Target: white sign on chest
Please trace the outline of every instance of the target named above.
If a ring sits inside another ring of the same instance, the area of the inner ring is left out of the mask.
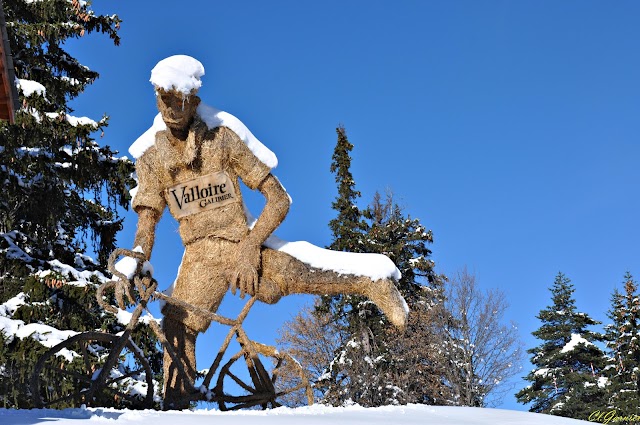
[[[223,172],[217,172],[180,183],[165,190],[165,198],[172,214],[176,218],[184,217],[204,211],[221,207],[236,201],[236,196],[233,184],[227,173]]]

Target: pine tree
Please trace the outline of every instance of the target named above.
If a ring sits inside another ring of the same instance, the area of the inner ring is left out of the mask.
[[[632,412],[640,406],[640,298],[638,292],[638,287],[631,274],[627,272],[624,277],[624,293],[620,293],[616,288],[614,291],[608,316],[613,321],[606,326],[605,338],[607,345],[610,362],[607,370],[608,384],[607,388],[609,394],[607,407],[617,409],[621,412]]]
[[[332,158],[330,170],[334,175],[338,188],[338,194],[331,207],[337,211],[337,217],[329,221],[329,226],[332,232],[332,242],[327,248],[334,250],[352,252],[362,252],[362,244],[364,229],[364,224],[362,220],[362,213],[355,203],[361,195],[355,188],[355,182],[350,170],[351,164],[350,153],[353,149],[353,145],[349,142],[344,126],[336,127],[337,141]],[[349,295],[335,295],[333,296],[323,296],[320,303],[315,307],[323,314],[330,314],[344,325],[348,326],[348,317],[344,314],[365,301],[365,297]]]
[[[353,145],[349,142],[344,126],[339,126],[336,130],[338,137],[330,168],[331,173],[335,174],[335,179],[338,186],[338,196],[332,204],[332,208],[337,211],[338,215],[328,223],[334,239],[329,248],[337,251],[361,252],[360,242],[363,231],[362,214],[355,201],[362,195],[355,188],[355,182],[350,170],[351,164],[350,153],[353,149]]]
[[[332,206],[339,215],[328,223],[332,231],[333,241],[328,248],[341,251],[379,253],[387,255],[396,265],[402,274],[402,278],[398,283],[398,288],[410,304],[423,295],[419,279],[426,280],[426,284],[441,288],[442,278],[433,271],[434,263],[430,258],[431,252],[427,245],[433,242],[432,232],[421,225],[419,220],[405,217],[399,205],[394,202],[392,193],[388,193],[384,201],[378,192],[374,196],[372,204],[365,210],[359,209],[355,203],[361,195],[355,188],[355,182],[350,170],[351,160],[349,154],[354,146],[348,141],[345,128],[341,126],[336,129],[338,136],[330,170],[334,173],[338,189],[338,195]],[[324,297],[319,308],[330,312],[354,333],[362,333],[364,328],[378,328],[380,313],[370,301],[360,296],[338,295],[330,297]]]
[[[532,334],[542,341],[540,345],[527,351],[532,355],[531,361],[536,368],[524,378],[532,383],[516,394],[517,401],[524,404],[531,403],[530,412],[546,413],[585,420],[594,409],[601,408],[604,392],[603,370],[606,364],[605,355],[595,343],[602,340],[602,336],[588,328],[599,323],[585,313],[578,312],[573,297],[574,288],[567,277],[560,272],[556,277],[551,289],[552,305],[540,311],[537,318],[541,320],[542,326]]]
[[[337,406],[349,401],[366,406],[375,406],[403,403],[445,404],[450,398],[449,393],[443,382],[445,359],[442,349],[442,291],[443,277],[435,274],[426,243],[432,241],[432,234],[421,225],[419,220],[406,217],[389,194],[384,202],[376,195],[372,204],[363,214],[367,226],[362,251],[385,254],[393,260],[403,275],[397,286],[407,301],[410,311],[407,330],[403,333],[390,326],[375,304],[365,298],[356,303],[352,297],[350,308],[341,311],[339,317],[346,318],[344,325],[345,333],[350,336],[332,361],[319,385],[325,389],[324,401]]]
[[[363,242],[363,251],[383,254],[389,257],[396,265],[400,271],[402,276],[398,283],[398,287],[400,291],[410,305],[415,304],[424,300],[424,287],[441,290],[445,277],[434,272],[435,264],[431,258],[432,252],[428,246],[433,243],[433,232],[425,228],[418,219],[405,215],[401,207],[396,203],[392,192],[387,192],[384,201],[381,195],[376,192],[371,205],[362,213],[365,219],[364,226],[366,237]]]
[[[0,351],[0,396],[3,407],[30,407],[28,377],[36,360],[53,340],[52,332],[38,332],[57,329],[79,331],[101,329],[116,333],[123,328],[98,308],[95,296],[96,285],[107,280],[106,260],[115,243],[116,234],[123,226],[117,209],[128,207],[133,165],[107,146],[100,146],[92,135],[103,132],[108,123],[107,115],[98,121],[73,116],[69,102],[80,94],[98,77],[98,73],[84,66],[65,49],[64,41],[94,32],[105,34],[117,45],[120,20],[116,15],[96,15],[87,2],[76,0],[43,0],[39,1],[5,0],[3,6],[22,108],[17,113],[14,125],[0,124],[0,178],[3,182],[3,195],[0,199],[0,327],[4,350]],[[147,354],[158,371],[160,355],[154,347]],[[97,255],[97,262],[88,255]]]
[[[32,257],[49,260],[54,258],[67,263],[73,263],[75,254],[87,248],[83,233],[89,231],[102,265],[113,248],[116,234],[122,223],[116,216],[116,206],[126,207],[129,199],[126,189],[130,183],[131,161],[118,159],[109,147],[100,147],[90,135],[107,127],[108,116],[97,121],[72,116],[68,102],[77,96],[99,76],[83,65],[63,49],[64,40],[95,31],[106,33],[118,45],[119,39],[116,30],[120,22],[116,16],[95,16],[84,2],[60,0],[29,2],[10,0],[4,2],[9,38],[23,106],[16,116],[16,125],[6,125],[0,128],[3,148],[0,154],[2,166],[0,178],[6,183],[0,213],[0,230],[15,244]]]
[[[405,216],[389,193],[384,201],[377,193],[370,207],[362,211],[354,204],[360,194],[355,188],[355,182],[350,171],[351,159],[348,153],[354,148],[347,139],[344,127],[338,127],[338,140],[334,152],[331,170],[336,176],[338,196],[332,207],[339,213],[330,223],[334,239],[329,248],[354,252],[384,253],[396,264],[403,276],[397,285],[413,312],[409,319],[409,331],[402,335],[391,329],[383,315],[370,300],[359,296],[345,296],[323,297],[318,311],[323,314],[330,314],[348,337],[330,364],[318,385],[324,392],[324,401],[336,405],[351,401],[366,406],[412,402],[432,402],[446,399],[440,387],[442,374],[436,374],[436,383],[427,384],[433,377],[433,371],[443,364],[435,358],[437,341],[429,336],[438,335],[434,328],[442,321],[433,319],[426,327],[416,321],[417,316],[434,315],[436,310],[431,311],[442,295],[443,276],[436,275],[428,246],[433,240],[431,231],[425,229],[419,220]],[[407,342],[424,341],[421,354],[416,358],[415,353],[407,355]],[[413,368],[414,376],[423,376],[425,380],[418,385],[405,373]],[[419,339],[414,332],[419,332],[423,333]]]

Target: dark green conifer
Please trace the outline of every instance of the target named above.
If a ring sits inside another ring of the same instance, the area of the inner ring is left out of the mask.
[[[46,349],[47,334],[29,333],[25,329],[44,329],[27,325],[50,326],[55,329],[79,331],[100,329],[115,332],[123,328],[96,306],[95,287],[107,279],[106,259],[114,247],[117,232],[122,228],[122,219],[118,214],[118,209],[128,207],[130,199],[128,191],[132,184],[133,164],[108,146],[101,146],[95,139],[108,125],[107,115],[97,121],[75,117],[69,103],[98,77],[98,73],[83,65],[66,50],[65,41],[95,32],[105,34],[117,45],[120,20],[116,15],[99,15],[94,13],[88,2],[77,0],[4,0],[2,4],[19,92],[20,106],[14,124],[0,123],[0,179],[4,185],[0,200],[0,330],[3,348],[0,353],[0,407],[31,407],[28,379],[35,362]],[[158,371],[160,355],[151,343],[148,355]]]
[[[524,378],[532,383],[515,395],[519,403],[530,404],[530,411],[587,420],[591,412],[602,407],[605,383],[603,373],[606,363],[604,353],[595,343],[602,341],[602,336],[588,328],[599,323],[586,314],[577,311],[573,297],[574,287],[565,275],[558,273],[551,289],[552,305],[540,311],[537,317],[542,323],[541,327],[532,334],[542,342],[539,346],[528,350],[534,369]]]
[[[605,338],[608,350],[609,362],[606,375],[608,379],[608,407],[616,409],[622,414],[626,412],[635,412],[640,404],[640,300],[638,292],[638,287],[631,274],[627,272],[624,277],[624,294],[615,289],[612,295],[611,306],[608,315],[612,322],[606,326]]]
[[[376,306],[369,299],[359,296],[342,295],[323,298],[319,310],[330,313],[349,338],[339,350],[319,386],[325,393],[324,402],[339,405],[348,400],[367,406],[412,402],[431,403],[441,396],[438,378],[433,379],[433,372],[438,366],[429,349],[436,339],[425,337],[435,333],[432,327],[418,324],[418,315],[410,317],[410,331],[402,336],[392,329]],[[385,254],[395,263],[403,276],[396,284],[410,306],[424,319],[432,313],[430,308],[442,294],[442,278],[433,271],[434,266],[428,246],[433,240],[431,231],[426,229],[418,220],[406,216],[390,194],[383,201],[377,193],[370,207],[364,210],[359,209],[355,203],[360,194],[355,188],[355,182],[350,171],[351,161],[349,154],[354,146],[348,141],[344,127],[338,127],[338,138],[331,167],[338,185],[338,196],[332,205],[339,215],[329,223],[333,234],[333,241],[329,248],[336,250]],[[408,353],[407,342],[411,341],[413,331],[420,331],[421,335],[413,335],[413,341],[424,341],[423,350],[418,359],[415,352]],[[409,378],[407,370],[414,370]]]
[[[334,175],[338,188],[338,194],[331,207],[337,211],[337,216],[328,223],[332,233],[333,241],[327,248],[339,251],[354,252],[363,252],[363,245],[365,226],[362,213],[356,204],[357,199],[362,195],[355,188],[355,182],[350,170],[351,164],[350,153],[353,149],[353,145],[349,142],[344,126],[336,127],[337,141],[332,158],[330,170]],[[323,296],[321,302],[317,307],[321,311],[331,312],[334,318],[346,327],[350,326],[359,327],[359,323],[350,323],[352,316],[347,312],[351,312],[365,301],[365,297],[348,295],[337,295],[333,296]]]
[[[361,245],[363,229],[362,214],[356,203],[361,193],[355,189],[355,182],[350,170],[351,164],[350,153],[353,149],[353,145],[349,142],[344,126],[339,126],[336,130],[338,137],[332,158],[330,170],[335,176],[335,180],[338,186],[338,194],[331,207],[338,212],[337,217],[328,222],[332,232],[333,240],[329,248],[337,251],[361,252]]]

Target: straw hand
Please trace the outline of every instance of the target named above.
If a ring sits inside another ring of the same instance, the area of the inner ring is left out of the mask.
[[[260,247],[242,242],[238,244],[235,254],[236,265],[228,277],[232,294],[236,294],[236,289],[240,288],[240,297],[243,298],[245,294],[253,295],[257,293],[259,284],[258,270],[260,265],[261,256],[260,251]]]

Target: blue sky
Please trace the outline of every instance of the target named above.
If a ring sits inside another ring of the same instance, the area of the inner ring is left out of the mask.
[[[560,270],[574,282],[578,309],[604,321],[611,292],[628,270],[640,278],[639,211],[640,57],[640,3],[631,1],[337,1],[309,2],[289,1],[181,2],[158,0],[150,2],[96,2],[96,11],[122,17],[121,46],[113,48],[105,37],[91,36],[69,44],[72,52],[85,64],[101,73],[101,78],[74,102],[75,114],[99,118],[104,112],[112,117],[103,141],[123,152],[150,125],[156,110],[149,74],[156,62],[172,54],[188,54],[200,60],[207,69],[200,94],[204,101],[238,116],[281,160],[275,172],[294,200],[291,212],[276,234],[286,240],[306,240],[323,247],[331,242],[327,222],[335,216],[331,204],[337,193],[329,168],[338,124],[343,123],[354,146],[352,171],[364,208],[376,191],[392,190],[406,212],[434,231],[435,242],[432,247],[438,271],[450,275],[467,265],[483,287],[503,289],[511,304],[506,319],[516,321],[527,349],[538,343],[529,333],[540,326],[535,315],[550,303],[549,287]],[[161,284],[173,282],[182,252],[176,224],[167,214],[160,225],[152,261]],[[273,341],[272,329],[290,317],[307,298],[298,295],[273,306],[256,307],[249,333],[262,342]],[[137,216],[129,211],[119,243],[131,246]],[[508,396],[502,408],[525,409]],[[259,195],[249,199],[254,215],[260,207]],[[532,367],[526,360],[521,376]]]

